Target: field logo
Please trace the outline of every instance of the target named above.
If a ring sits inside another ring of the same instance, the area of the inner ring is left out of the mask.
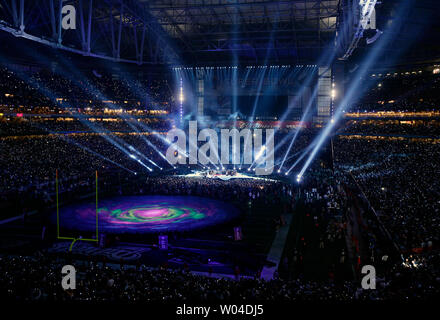
[[[62,27],[64,30],[75,29],[76,29],[76,10],[74,6],[72,5],[66,5],[62,7],[62,16],[63,14],[62,23]]]
[[[167,150],[166,157],[170,164],[188,164],[215,165],[220,164],[221,166],[231,164],[240,166],[243,165],[249,165],[249,169],[252,167],[256,175],[269,175],[273,172],[274,164],[274,129],[265,129],[265,144],[263,144],[263,129],[243,129],[240,131],[237,129],[220,129],[221,152],[219,156],[218,151],[219,139],[218,134],[215,130],[206,128],[197,133],[197,121],[189,121],[189,137],[187,140],[187,135],[182,129],[172,129],[167,134],[167,140],[170,145]],[[199,149],[198,145],[199,141],[203,143]],[[188,139],[189,151],[187,149],[187,141]],[[241,140],[244,144],[241,149]]]

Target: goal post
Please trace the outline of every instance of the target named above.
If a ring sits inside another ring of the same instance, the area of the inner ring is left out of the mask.
[[[72,240],[72,243],[69,249],[69,251],[71,251],[75,242],[77,241],[81,241],[98,242],[99,240],[99,232],[98,205],[98,171],[95,171],[95,203],[96,225],[96,239],[80,238],[70,237],[64,236],[60,236],[60,225],[59,202],[59,193],[58,170],[56,170],[55,184],[56,186],[56,203],[57,225],[57,240]]]

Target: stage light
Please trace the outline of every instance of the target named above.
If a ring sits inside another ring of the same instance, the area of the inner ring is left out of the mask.
[[[280,166],[279,168],[282,169],[290,151],[294,144],[298,135],[301,130],[301,127],[296,130],[294,135],[284,156]],[[309,99],[309,100],[300,120],[301,125],[306,120],[310,110],[312,107],[314,99]],[[307,85],[311,84],[313,78],[309,75],[306,80],[305,84]],[[311,96],[313,97],[318,94],[318,86],[316,86],[313,91],[313,92]],[[304,85],[300,92],[302,94],[305,87]],[[333,51],[332,57],[335,53]]]
[[[301,181],[302,176],[299,174],[298,173],[296,180],[298,183]]]
[[[279,173],[282,171],[280,170],[276,171]]]
[[[336,96],[336,91],[337,90],[333,89],[331,91],[331,97],[333,100]]]
[[[137,158],[135,155],[131,154],[130,153],[129,157],[136,160]]]
[[[182,126],[183,120],[183,101],[184,97],[183,92],[183,80],[184,79],[180,78],[180,96],[179,94],[180,102],[180,107],[179,105],[180,113],[180,123]]]
[[[373,37],[369,38],[366,39],[366,43],[369,45],[375,42],[383,33],[381,30],[377,29],[376,32],[376,33]]]

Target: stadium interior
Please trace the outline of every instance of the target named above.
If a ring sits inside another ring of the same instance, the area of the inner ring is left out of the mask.
[[[246,303],[315,302],[359,303],[377,301],[431,301],[440,294],[440,46],[437,39],[440,29],[440,4],[435,0],[59,0],[0,0],[0,299],[23,302],[215,303],[242,304]],[[75,278],[65,286],[63,266],[73,266]]]

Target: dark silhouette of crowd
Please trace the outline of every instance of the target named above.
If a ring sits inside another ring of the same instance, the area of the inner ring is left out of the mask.
[[[378,120],[347,120],[347,122],[342,125],[337,133],[342,133],[347,135],[352,134],[392,136],[415,137],[440,138],[440,121],[437,119],[431,119],[417,120],[413,119],[405,120],[388,120],[384,119]]]
[[[434,74],[431,70],[414,70],[402,72],[394,72],[381,74],[375,73],[365,78],[365,87],[369,88],[357,103],[350,107],[350,111],[364,112],[367,111],[420,111],[437,110],[440,103],[440,97],[439,93],[440,85],[440,78],[439,74]]]
[[[429,249],[438,246],[440,222],[438,216],[440,211],[439,194],[440,151],[437,144],[430,141],[412,141],[408,139],[399,140],[358,138],[348,139],[341,137],[335,141],[336,163],[341,170],[349,170],[360,185],[371,205],[402,250],[409,251],[419,248]]]
[[[90,108],[126,109],[131,110],[135,109],[152,110],[158,109],[171,111],[173,95],[168,78],[152,78],[144,77],[136,78],[129,74],[124,74],[120,72],[114,73],[104,71],[72,69],[68,67],[62,67],[52,70],[40,67],[31,67],[11,65],[0,67],[0,106],[7,107],[10,111],[27,112],[36,109],[37,113],[45,110],[54,113],[56,108],[64,110],[86,111]]]
[[[139,264],[135,266],[90,262],[79,262],[61,257],[53,258],[41,252],[32,257],[12,256],[0,256],[0,296],[3,301],[15,300],[24,301],[58,301],[107,302],[111,301],[137,303],[158,302],[180,302],[192,301],[207,302],[222,301],[226,302],[251,301],[277,302],[284,301],[317,301],[340,302],[392,300],[399,301],[413,301],[434,299],[439,290],[440,276],[437,267],[440,256],[436,254],[424,259],[417,268],[410,268],[402,265],[393,267],[393,274],[384,277],[378,276],[375,290],[363,290],[358,282],[348,281],[336,282],[332,280],[314,281],[298,278],[291,280],[277,278],[267,281],[260,279],[241,278],[240,281],[195,275],[185,270],[170,270],[165,267],[151,269]],[[60,284],[62,266],[73,263],[77,270],[76,290],[64,290]]]

